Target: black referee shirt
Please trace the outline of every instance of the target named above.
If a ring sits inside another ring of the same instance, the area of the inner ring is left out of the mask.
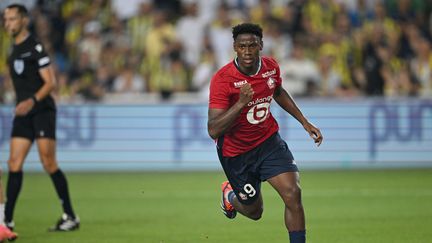
[[[46,53],[41,43],[36,40],[31,34],[23,42],[17,45],[13,45],[11,54],[8,59],[9,70],[14,86],[16,94],[16,100],[17,104],[22,101],[31,97],[43,86],[44,82],[38,70],[45,67],[50,64],[50,58]],[[50,95],[38,102],[36,108],[51,108],[55,109],[54,99]]]

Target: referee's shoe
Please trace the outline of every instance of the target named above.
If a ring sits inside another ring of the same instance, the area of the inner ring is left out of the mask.
[[[80,221],[78,216],[77,216],[74,218],[64,213],[62,216],[53,227],[49,228],[49,231],[53,232],[58,231],[73,231],[79,229]]]

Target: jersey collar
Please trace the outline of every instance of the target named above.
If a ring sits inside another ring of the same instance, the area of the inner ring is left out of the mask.
[[[254,76],[258,74],[260,72],[262,64],[262,60],[260,56],[259,60],[259,63],[258,68],[256,72],[257,73],[255,73],[251,75],[246,74],[241,71],[239,67],[238,61],[238,57],[237,56],[234,60],[234,63],[237,69],[243,74],[249,76]]]

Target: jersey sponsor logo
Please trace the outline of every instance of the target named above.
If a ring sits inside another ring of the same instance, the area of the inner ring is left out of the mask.
[[[262,77],[265,78],[269,77],[275,74],[276,74],[276,70],[274,69],[269,71],[268,71],[262,74]]]
[[[261,98],[258,98],[253,101],[249,102],[248,105],[249,106],[251,106],[266,102],[270,103],[272,100],[272,95],[269,96]]]
[[[24,61],[20,59],[16,59],[13,64],[15,72],[18,74],[22,74],[22,73],[24,70]]]
[[[266,120],[269,114],[269,110],[270,104],[273,98],[272,94],[269,96],[255,99],[255,100],[248,103],[248,107],[251,107],[248,112],[246,116],[247,119],[249,123],[254,124],[258,124]]]
[[[266,102],[264,103],[258,104],[249,109],[248,113],[247,113],[246,117],[249,123],[254,124],[254,125],[257,124],[264,122],[268,117],[269,113],[270,102]]]
[[[275,85],[276,81],[272,78],[270,77],[267,82],[267,84],[270,89],[274,89],[275,87]]]
[[[237,88],[242,88],[240,87],[247,83],[247,80],[241,80],[243,81],[234,82],[234,87]]]

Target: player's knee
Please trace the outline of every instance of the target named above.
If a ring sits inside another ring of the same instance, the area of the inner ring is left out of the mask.
[[[55,172],[56,171],[58,167],[56,163],[45,163],[47,164],[43,164],[43,166],[46,172],[50,174]]]
[[[45,171],[49,173],[52,173],[56,171],[58,167],[58,166],[55,160],[51,158],[50,159],[44,158],[46,159],[42,159],[43,166]]]
[[[257,221],[257,220],[261,219],[263,212],[263,207],[260,207],[256,208],[248,212],[248,217],[253,220]]]
[[[289,207],[298,207],[301,203],[301,189],[298,185],[287,188],[284,192],[283,198],[286,206]]]
[[[261,219],[262,217],[263,210],[262,212],[262,210],[259,212],[254,213],[251,217],[251,219],[257,221]]]
[[[49,152],[45,152],[45,151],[43,152],[39,152],[39,156],[41,160],[43,163],[53,161],[55,157],[54,158],[54,153]]]
[[[9,170],[9,171],[14,172],[20,171],[21,170],[22,160],[18,158],[14,157],[11,157],[7,162]]]

